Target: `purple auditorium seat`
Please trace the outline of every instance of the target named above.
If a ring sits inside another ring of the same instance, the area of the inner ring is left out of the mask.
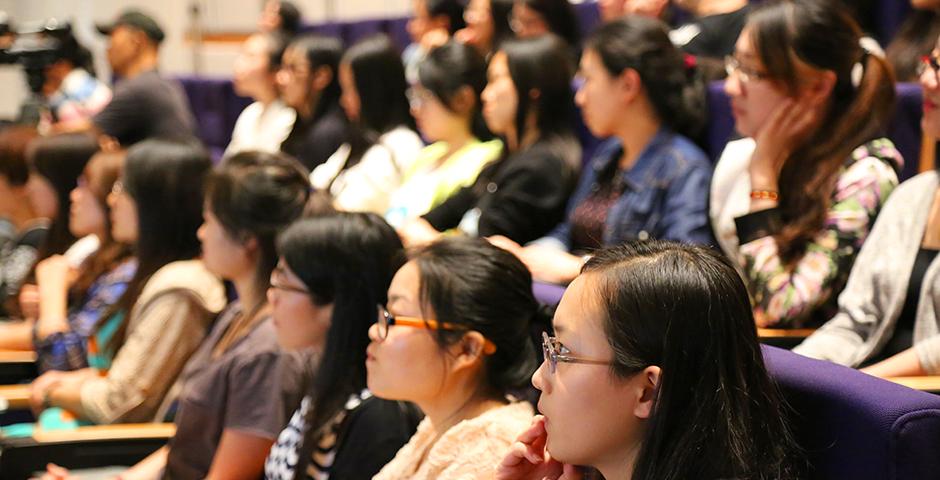
[[[386,33],[386,20],[382,19],[373,19],[346,23],[343,33],[343,41],[347,46],[351,46],[359,40],[378,33]]]
[[[305,25],[301,27],[301,33],[313,33],[319,35],[339,38],[343,38],[343,24],[338,22],[325,22],[327,23]]]
[[[562,285],[553,284],[538,282],[533,282],[533,294],[540,304],[552,307],[557,306],[563,295],[566,287]]]
[[[407,30],[407,24],[409,20],[409,17],[401,17],[397,18],[389,19],[386,25],[387,33],[401,52],[412,42],[411,37]]]
[[[921,143],[920,121],[922,116],[922,100],[921,87],[915,83],[897,83],[897,103],[895,112],[888,125],[887,134],[903,156],[905,164],[900,175],[900,181],[906,180],[918,172]],[[715,81],[708,86],[707,97],[708,119],[706,143],[707,147],[706,152],[713,160],[717,161],[727,141],[736,135],[728,97],[723,90],[724,81]]]
[[[198,125],[198,136],[206,146],[213,154],[213,158],[218,159],[230,140],[235,123],[241,111],[251,103],[250,98],[240,97],[235,94],[231,79],[194,76],[181,76],[176,78],[183,87]]]
[[[584,2],[574,5],[575,12],[578,18],[578,27],[581,34],[582,38],[586,37],[593,31],[595,27],[601,23],[600,16],[600,11],[596,2]]]
[[[793,412],[792,424],[798,441],[806,453],[812,469],[809,479],[896,480],[940,479],[940,397],[908,388],[864,374],[855,370],[827,362],[811,359],[775,347],[761,346],[771,376],[776,380]]]
[[[901,25],[905,20],[912,9],[909,1],[889,0],[878,0],[875,9],[875,30],[874,35],[881,45],[887,46],[894,37]]]

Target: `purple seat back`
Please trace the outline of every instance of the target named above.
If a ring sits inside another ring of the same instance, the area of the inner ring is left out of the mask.
[[[903,156],[905,164],[900,176],[902,181],[916,174],[918,170],[921,145],[921,137],[920,122],[922,114],[922,100],[921,87],[915,83],[900,83],[896,85],[897,97],[897,106],[888,126],[887,135],[893,142]],[[706,153],[716,162],[727,141],[735,135],[733,119],[727,94],[723,91],[724,81],[715,81],[708,86],[707,97],[708,119],[706,140],[707,144]]]
[[[176,78],[180,83],[186,95],[198,126],[198,136],[212,153],[214,158],[218,159],[230,141],[232,132],[236,121],[241,111],[251,103],[251,98],[237,96],[234,91],[231,79],[193,76],[181,76]]]
[[[798,440],[807,453],[813,472],[806,478],[869,480],[881,479],[906,480],[937,478],[940,470],[940,397],[917,391],[831,363],[807,358],[785,350],[762,346],[770,375],[775,379],[795,414],[792,423]]]

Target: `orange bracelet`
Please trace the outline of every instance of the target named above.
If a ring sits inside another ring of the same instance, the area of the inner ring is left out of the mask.
[[[750,198],[753,200],[765,200],[778,201],[778,192],[769,190],[752,190],[750,193]]]

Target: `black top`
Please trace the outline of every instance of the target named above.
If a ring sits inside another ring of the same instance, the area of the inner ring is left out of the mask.
[[[342,144],[346,138],[347,119],[339,105],[335,105],[316,121],[304,120],[298,116],[291,131],[280,147],[281,151],[295,157],[311,171],[317,166],[325,162]]]
[[[478,236],[503,235],[521,244],[540,238],[564,219],[566,203],[577,181],[576,164],[581,151],[575,142],[560,139],[553,141],[541,141],[523,151],[491,164],[482,170],[475,183],[458,191],[444,202],[423,216],[435,229],[442,231],[457,227],[468,212],[476,210],[480,213],[476,232]]]
[[[913,347],[913,335],[918,307],[919,307],[924,277],[930,265],[938,254],[938,250],[921,248],[918,252],[911,274],[904,303],[896,324],[893,335],[889,341],[878,355],[879,361],[888,358]]]
[[[727,13],[701,17],[674,30],[670,35],[676,45],[686,53],[697,56],[720,58],[733,53],[735,44],[743,28],[750,9],[748,5],[738,10]]]
[[[370,479],[380,471],[410,439],[415,432],[423,416],[417,408],[410,404],[370,397],[350,413],[342,425],[338,440],[338,447],[330,471],[330,479]]]
[[[188,101],[179,83],[162,78],[154,69],[121,81],[115,87],[111,102],[93,118],[93,123],[101,132],[118,140],[121,145],[126,147],[145,139],[155,137],[184,137],[196,135],[195,121],[189,107]]]

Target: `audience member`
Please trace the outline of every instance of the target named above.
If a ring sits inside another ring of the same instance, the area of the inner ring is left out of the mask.
[[[803,478],[796,443],[787,421],[787,409],[775,384],[769,378],[760,351],[746,289],[730,262],[709,248],[656,241],[631,243],[600,251],[586,263],[580,276],[568,287],[554,317],[554,337],[544,333],[543,361],[531,381],[541,392],[538,415],[528,430],[521,434],[500,465],[496,479],[504,480],[582,478],[573,465],[594,467],[607,479],[750,479],[775,480]]]
[[[683,134],[694,135],[704,122],[704,87],[687,73],[683,55],[670,43],[665,25],[659,21],[642,16],[629,16],[603,25],[589,38],[582,56],[580,73],[584,81],[575,97],[586,123],[596,137],[615,137],[603,145],[581,177],[577,190],[569,201],[567,219],[554,228],[550,234],[523,248],[503,237],[494,240],[520,257],[538,281],[567,284],[579,274],[584,256],[601,247],[631,240],[663,239],[702,244],[713,244],[708,215],[708,198],[711,164],[703,152]]]
[[[571,129],[570,119],[574,116],[571,87],[572,68],[566,44],[553,35],[546,35],[538,38],[505,42],[489,63],[487,86],[482,94],[484,118],[489,129],[503,138],[504,148],[501,158],[484,168],[473,185],[461,189],[443,203],[424,215],[406,222],[399,230],[406,245],[427,243],[440,236],[442,231],[456,228],[470,236],[502,235],[520,244],[539,238],[563,219],[565,204],[577,180],[580,149]]]
[[[641,15],[653,18],[662,18],[670,5],[669,0],[598,0],[597,3],[601,22],[607,22],[612,21],[626,15]]]
[[[921,59],[929,54],[935,45],[935,40],[940,34],[940,0],[911,0],[911,5],[913,9],[901,25],[886,49],[887,58],[894,70],[897,81],[902,82],[913,82],[918,80],[918,69]]]
[[[481,479],[493,478],[497,463],[517,436],[533,418],[532,406],[508,396],[509,391],[525,384],[535,367],[536,353],[528,332],[530,324],[538,312],[538,304],[532,295],[531,277],[525,267],[511,254],[480,239],[455,238],[441,240],[418,250],[395,275],[389,288],[387,306],[380,306],[379,319],[370,329],[366,363],[369,389],[378,397],[414,402],[426,415],[412,438],[376,476],[374,480],[410,479],[415,480]]]
[[[341,91],[338,76],[338,69],[343,50],[341,42],[335,38],[312,35],[304,35],[293,41],[285,51],[277,78],[284,102],[296,112],[296,118],[287,137],[280,145],[280,150],[299,159],[310,171],[323,163],[342,145],[347,133],[347,121],[339,102]]]
[[[735,52],[735,44],[745,24],[750,8],[747,0],[674,0],[673,4],[693,15],[693,19],[670,32],[670,37],[675,45],[687,53],[695,56],[716,59],[720,59]]]
[[[285,38],[290,39],[299,33],[302,25],[302,14],[296,4],[292,2],[284,0],[266,0],[263,5],[262,12],[258,22],[258,28],[260,32],[264,33],[281,35]]]
[[[22,308],[26,321],[2,325],[0,332],[0,347],[10,349],[35,350],[39,371],[58,370],[70,371],[87,367],[87,339],[105,311],[113,306],[123,294],[136,269],[136,261],[130,255],[129,247],[111,238],[110,211],[106,199],[123,168],[124,152],[97,153],[90,159],[71,194],[69,229],[73,236],[82,239],[62,255],[54,255],[39,262],[35,269],[37,284],[34,288],[32,308]],[[85,258],[69,253],[80,249],[79,244],[88,242],[90,254]],[[21,306],[25,296],[21,292]]]
[[[77,41],[70,27],[66,32],[45,33],[58,43],[55,52],[55,60],[44,68],[42,94],[46,103],[46,109],[41,118],[39,129],[44,132],[69,131],[77,122],[87,122],[110,102],[112,94],[110,89],[96,77],[92,53]]]
[[[145,422],[164,419],[174,398],[167,395],[186,361],[202,340],[211,321],[226,303],[223,285],[197,258],[200,250],[196,232],[202,220],[203,184],[212,163],[203,148],[191,144],[149,139],[129,149],[122,179],[116,183],[108,199],[111,208],[112,234],[114,240],[132,245],[138,261],[138,268],[119,301],[103,314],[88,342],[89,368],[72,372],[49,371],[38,378],[31,384],[31,403],[36,412],[60,406],[80,419],[96,423]],[[40,416],[40,423],[58,421],[62,416],[56,409]]]
[[[340,102],[350,123],[348,139],[325,163],[316,167],[310,176],[313,187],[331,196],[337,209],[349,211],[367,211],[382,214],[388,209],[391,193],[401,184],[401,174],[410,168],[424,144],[414,130],[414,121],[410,114],[405,91],[407,87],[401,59],[387,35],[379,34],[363,40],[350,48],[344,55],[338,69],[342,93]]]
[[[798,353],[854,367],[867,366],[863,371],[880,376],[940,375],[940,324],[936,306],[940,304],[940,286],[937,281],[937,253],[940,249],[940,195],[938,191],[938,172],[933,170],[921,174],[901,184],[889,198],[859,253],[844,291],[839,297],[839,310],[836,315],[794,350]],[[940,81],[938,77],[940,46],[936,46],[930,56],[923,60],[920,82],[924,92],[924,113],[922,124],[924,134],[934,137],[940,136]]]
[[[728,63],[729,79],[725,84],[738,131],[748,139],[728,144],[715,169],[711,198],[711,217],[719,245],[740,267],[754,303],[758,326],[798,327],[819,325],[834,315],[838,295],[843,288],[856,255],[887,196],[898,182],[895,170],[903,160],[889,140],[880,136],[893,108],[895,92],[891,70],[883,58],[867,51],[860,44],[861,32],[850,15],[832,2],[817,0],[794,0],[764,4],[753,11]]]
[[[409,168],[403,173],[401,186],[393,192],[385,218],[393,226],[400,226],[404,220],[423,214],[441,203],[461,188],[472,184],[483,167],[499,156],[502,146],[498,140],[493,140],[482,116],[480,95],[486,84],[486,66],[482,57],[470,46],[454,41],[450,41],[432,50],[419,66],[417,83],[408,90],[411,109],[419,130],[427,140],[434,142],[422,150]]]
[[[230,142],[223,155],[227,157],[239,152],[250,150],[270,152],[277,152],[295,124],[296,112],[281,99],[276,77],[281,66],[281,59],[286,46],[282,37],[271,34],[254,34],[246,40],[239,55],[236,59],[234,67],[233,86],[236,94],[252,98],[254,102],[243,110],[236,121]]]
[[[108,58],[112,71],[119,79],[115,87],[112,100],[103,110],[93,117],[91,122],[97,131],[116,140],[121,145],[126,147],[147,138],[193,136],[196,131],[195,122],[186,97],[178,83],[166,79],[157,72],[159,47],[164,37],[164,31],[151,17],[137,10],[128,10],[117,18],[112,24],[98,26],[99,32],[109,36]]]
[[[420,416],[414,407],[404,403],[379,399],[366,389],[366,348],[369,342],[368,330],[376,321],[376,304],[384,304],[391,277],[404,260],[401,243],[394,231],[377,214],[340,212],[302,220],[291,226],[279,239],[280,262],[272,275],[269,295],[279,340],[283,348],[301,352],[305,361],[304,398],[272,449],[265,465],[265,479],[276,480],[335,478],[368,479],[380,470],[408,440],[414,432]]]
[[[572,48],[579,49],[581,36],[578,25],[577,17],[571,4],[568,0],[514,0],[510,20],[510,26],[518,38],[529,38],[550,33],[554,33],[564,40]]]
[[[513,0],[470,0],[464,12],[464,18],[466,22],[466,28],[462,29],[455,33],[455,38],[459,41],[473,46],[489,61],[492,54],[499,49],[502,42],[515,36],[509,23],[513,5]]]
[[[404,50],[402,54],[402,60],[405,67],[406,75],[409,84],[414,84],[417,80],[417,71],[419,63],[423,60],[430,50],[442,44],[459,30],[465,28],[466,24],[464,20],[464,4],[459,0],[412,0],[413,15],[407,24],[407,30],[412,41]]]

